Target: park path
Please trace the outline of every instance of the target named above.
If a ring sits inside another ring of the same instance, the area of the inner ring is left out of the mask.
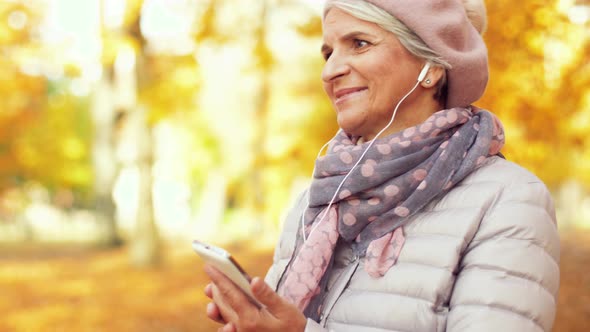
[[[208,300],[201,291],[207,282],[199,259],[188,250],[167,250],[166,260],[160,268],[146,269],[133,269],[127,263],[126,249],[95,250],[75,248],[39,248],[0,248],[0,331],[12,332],[53,331],[166,331],[174,332],[216,331],[216,325],[205,319],[204,308]],[[554,332],[581,332],[590,330],[590,231],[572,231],[562,231],[561,283],[558,312]],[[271,250],[252,249],[254,245],[241,243],[231,246],[231,251],[251,275],[264,275],[273,258]]]

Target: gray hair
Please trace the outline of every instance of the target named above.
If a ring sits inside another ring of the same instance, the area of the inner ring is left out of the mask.
[[[337,8],[359,19],[376,24],[385,30],[394,34],[400,42],[411,54],[435,67],[440,67],[446,70],[451,69],[451,65],[433,50],[415,33],[399,20],[384,10],[372,4],[365,1],[351,0],[334,0],[327,3],[324,9],[324,19],[330,9]],[[439,80],[434,98],[442,102],[446,97],[447,81],[446,74]]]

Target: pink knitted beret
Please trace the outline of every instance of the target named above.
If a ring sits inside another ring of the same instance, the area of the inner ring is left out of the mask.
[[[460,0],[364,0],[386,11],[402,22],[413,31],[433,50],[437,53],[453,67],[447,71],[448,88],[446,108],[465,107],[477,101],[484,93],[488,79],[488,69],[487,48],[481,36],[469,20]]]

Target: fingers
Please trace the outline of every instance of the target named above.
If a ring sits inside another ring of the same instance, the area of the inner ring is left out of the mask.
[[[208,318],[218,323],[225,324],[226,324],[225,320],[222,317],[218,307],[215,303],[209,303],[206,308],[206,314]]]
[[[279,324],[282,328],[272,330],[285,330],[288,328],[289,331],[304,331],[307,323],[307,319],[298,308],[281,297],[259,277],[255,277],[251,283],[252,291],[254,295],[265,307],[265,312],[269,313],[273,320]]]
[[[212,288],[214,286],[210,283],[208,284],[207,284],[204,290],[205,295],[209,298],[212,299],[213,295]]]
[[[236,329],[233,323],[228,323],[223,326],[222,332],[236,332]]]
[[[236,332],[236,328],[235,327],[232,323],[229,323],[225,325],[217,330],[219,332]]]
[[[217,291],[212,291],[215,302],[219,305],[221,301],[228,306],[240,317],[248,317],[248,314],[253,314],[252,310],[258,310],[250,301],[243,291],[238,287],[228,278],[212,266],[206,264],[205,271],[214,283],[215,287],[210,288]],[[220,309],[224,316],[227,308],[222,305]],[[221,297],[220,301],[215,297],[217,296]]]
[[[221,314],[221,312],[218,306],[213,302],[207,304],[206,311],[206,313],[208,318],[219,323],[225,324],[226,323]],[[213,292],[214,285],[210,283],[205,287],[205,295],[211,299],[213,299]]]
[[[222,319],[226,322],[236,321],[240,318],[233,307],[226,302],[226,300],[218,287],[213,286],[213,299],[216,306]]]
[[[257,300],[264,304],[269,312],[274,315],[283,308],[284,301],[275,291],[264,282],[264,280],[258,277],[254,277],[251,283],[252,291]]]
[[[265,305],[265,309],[259,309],[252,303],[247,295],[227,277],[211,266],[206,266],[205,271],[212,280],[212,284],[205,287],[205,293],[211,296],[215,303],[207,307],[207,317],[219,322],[216,318],[220,317],[225,320],[226,324],[218,329],[218,332],[259,331],[303,331],[307,322],[306,318],[297,307],[283,299],[259,277],[254,278],[250,284],[251,290],[258,301]]]

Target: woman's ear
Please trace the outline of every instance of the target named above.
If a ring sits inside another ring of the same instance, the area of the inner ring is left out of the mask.
[[[437,87],[438,83],[442,78],[445,72],[445,69],[439,66],[432,66],[428,71],[424,79],[421,83],[421,86],[426,89],[433,88]]]

